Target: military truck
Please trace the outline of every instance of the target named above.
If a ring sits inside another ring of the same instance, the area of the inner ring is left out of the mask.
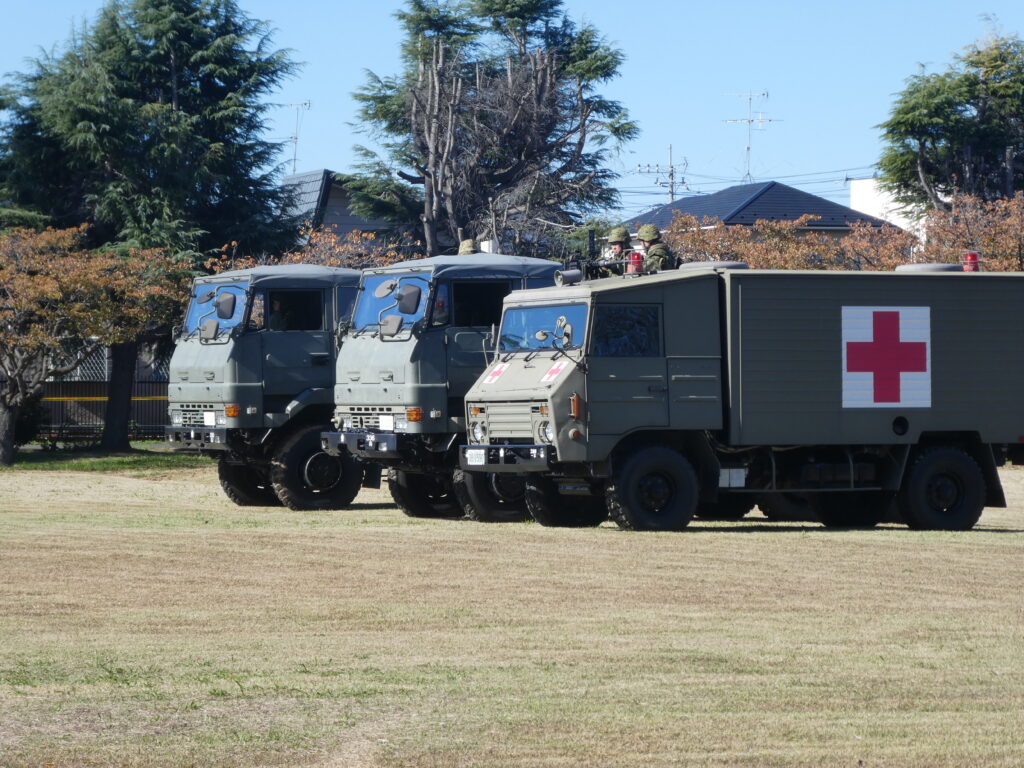
[[[679,530],[695,516],[740,519],[759,497],[804,499],[826,526],[872,526],[882,519],[894,498],[903,521],[912,528],[964,530],[975,525],[984,506],[1006,506],[997,468],[1007,457],[1019,461],[1024,432],[1024,319],[1024,275],[935,272],[813,272],[749,270],[725,266],[684,269],[636,278],[621,277],[513,293],[505,299],[496,357],[466,395],[469,442],[461,448],[460,465],[468,472],[520,474],[526,478],[526,502],[534,518],[549,525],[596,525],[608,515],[624,529]]]
[[[468,514],[473,519],[492,522],[519,520],[526,516],[521,479],[505,473],[464,475],[458,465],[458,446],[465,441],[464,395],[486,365],[486,351],[501,315],[502,299],[513,290],[551,285],[560,265],[547,260],[485,253],[432,257],[364,271],[352,319],[337,359],[334,430],[323,434],[323,448],[333,455],[347,452],[367,462],[387,468],[388,487],[395,502],[410,517],[433,517]]]
[[[171,426],[165,429],[167,442],[180,450],[197,450],[217,460],[220,482],[226,495],[239,506],[283,504],[291,509],[329,509],[346,507],[358,493],[364,474],[362,465],[345,452],[330,456],[321,451],[320,432],[329,425],[333,406],[335,335],[340,320],[349,318],[359,279],[359,271],[310,265],[260,266],[196,279],[183,325],[177,330],[176,344],[170,363],[168,395]]]

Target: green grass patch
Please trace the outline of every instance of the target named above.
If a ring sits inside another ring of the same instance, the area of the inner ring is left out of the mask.
[[[125,453],[114,453],[96,450],[19,450],[12,467],[0,466],[0,471],[15,469],[26,470],[57,471],[124,472],[157,472],[192,469],[211,466],[211,459],[194,453],[176,453],[165,450],[162,443],[142,442],[132,444],[132,451]]]

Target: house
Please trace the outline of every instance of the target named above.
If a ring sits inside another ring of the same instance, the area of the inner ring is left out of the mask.
[[[793,221],[808,213],[820,217],[806,226],[807,231],[832,233],[840,236],[850,231],[854,223],[867,223],[874,227],[882,227],[888,223],[881,219],[775,181],[734,186],[712,194],[681,198],[628,220],[625,224],[635,231],[640,225],[651,223],[665,230],[677,214],[691,215],[702,221],[706,218],[714,219],[732,226],[753,226],[758,220]]]
[[[292,206],[287,209],[286,213],[311,223],[313,227],[333,228],[336,234],[341,237],[355,230],[370,232],[390,229],[393,225],[386,221],[366,219],[352,213],[349,195],[335,179],[335,173],[327,168],[308,172],[286,176],[282,181],[283,186],[292,188],[294,195]]]

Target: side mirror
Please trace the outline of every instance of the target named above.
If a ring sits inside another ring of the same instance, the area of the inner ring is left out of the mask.
[[[217,317],[221,319],[230,319],[234,314],[236,303],[236,298],[235,293],[225,292],[218,295],[214,302],[214,306],[216,310]]]
[[[205,304],[212,300],[215,296],[217,292],[213,289],[205,291],[201,294],[197,294],[196,303],[200,305]]]
[[[545,330],[539,330],[534,333],[534,338],[538,341],[546,341],[549,337],[549,332]]]
[[[398,304],[397,308],[400,313],[408,315],[415,314],[420,302],[421,294],[421,290],[419,286],[411,285],[406,285],[396,297]]]
[[[380,334],[382,338],[395,336],[401,330],[403,323],[403,318],[399,315],[388,315],[380,322]]]
[[[561,340],[563,348],[572,347],[573,328],[570,323],[566,322],[561,329]]]
[[[217,319],[211,317],[204,320],[200,326],[200,341],[210,341],[216,339],[219,331],[219,323]]]

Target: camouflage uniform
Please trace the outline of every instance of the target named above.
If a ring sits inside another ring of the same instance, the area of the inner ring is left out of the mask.
[[[644,271],[650,273],[674,269],[678,266],[676,259],[670,248],[660,241],[660,231],[654,224],[645,224],[640,227],[638,234],[639,239],[646,244],[646,251],[644,261]]]

